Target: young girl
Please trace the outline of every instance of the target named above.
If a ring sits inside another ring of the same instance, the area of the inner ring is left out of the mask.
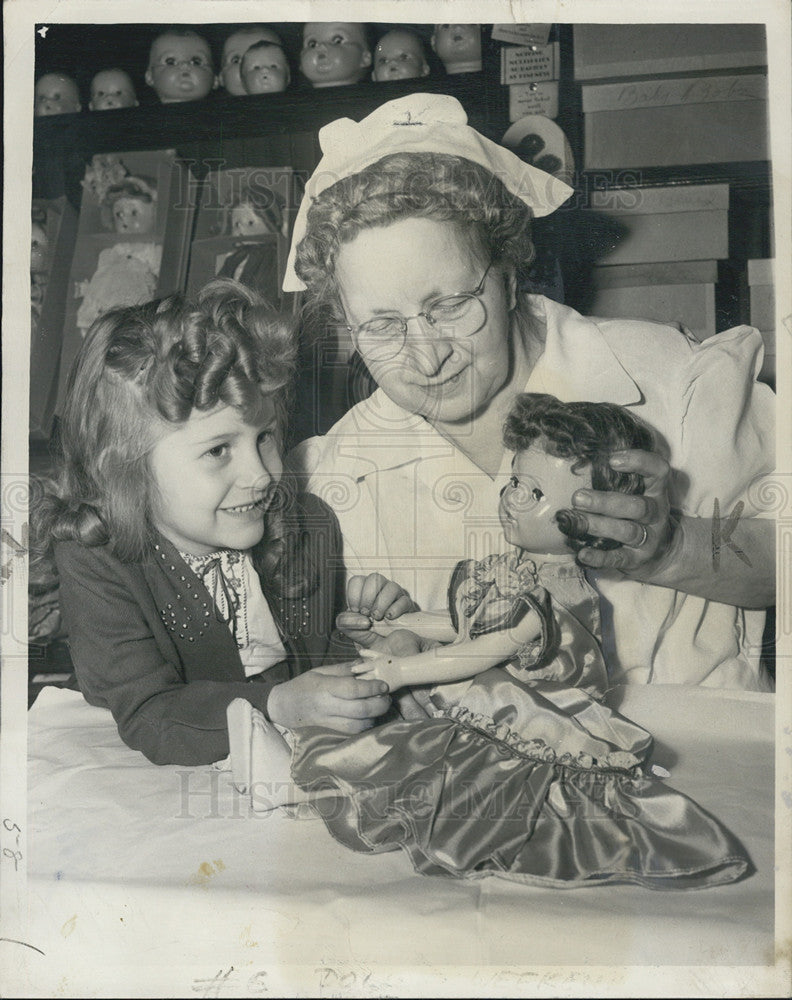
[[[413,631],[395,631],[388,639],[367,638],[380,655],[355,670],[361,676],[386,680],[392,692],[410,684],[419,704],[405,717],[349,739],[313,726],[292,732],[291,774],[337,839],[357,851],[406,850],[419,873],[463,877],[496,874],[513,880],[563,886],[632,881],[652,888],[693,887],[732,881],[746,872],[748,861],[732,836],[692,801],[642,773],[652,743],[650,734],[598,702],[608,684],[598,643],[599,614],[596,596],[585,580],[557,518],[579,487],[641,492],[641,479],[609,469],[609,453],[627,448],[651,449],[651,435],[625,411],[611,404],[562,403],[550,396],[519,395],[505,425],[504,444],[515,452],[513,474],[502,495],[499,514],[511,552],[459,563],[450,583],[449,602],[456,639],[452,645],[428,647]],[[359,639],[365,617],[350,611],[338,623]],[[350,582],[352,605],[370,588],[366,580]]]
[[[276,321],[253,292],[231,281],[208,284],[194,305],[178,298],[112,311],[95,323],[72,372],[62,423],[58,489],[43,500],[37,519],[37,536],[51,538],[60,579],[60,598],[78,683],[88,702],[111,709],[123,740],[156,763],[200,764],[216,761],[228,753],[225,707],[235,698],[244,698],[271,719],[289,727],[320,723],[350,734],[363,728],[389,707],[384,682],[354,679],[348,662],[355,650],[330,640],[341,569],[335,516],[313,495],[290,499],[280,480],[287,393],[297,349],[289,328]],[[381,579],[383,597],[392,615],[412,605],[401,589]]]

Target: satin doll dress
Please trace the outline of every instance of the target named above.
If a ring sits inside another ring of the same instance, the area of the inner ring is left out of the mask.
[[[418,873],[461,878],[494,875],[530,884],[571,887],[609,883],[633,883],[656,889],[704,887],[734,881],[751,869],[743,848],[719,822],[688,798],[643,771],[653,740],[648,732],[600,703],[607,678],[595,634],[599,624],[597,597],[571,560],[541,564],[514,553],[459,564],[452,578],[448,597],[459,635],[471,637],[515,623],[529,607],[539,612],[542,623],[541,639],[518,650],[512,661],[457,683],[431,686],[424,700],[432,714],[424,719],[395,719],[351,738],[316,726],[293,732],[292,777],[305,791],[337,792],[315,800],[313,806],[337,841],[364,853],[404,849]]]

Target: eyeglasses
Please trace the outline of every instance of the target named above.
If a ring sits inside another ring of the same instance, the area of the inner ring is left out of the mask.
[[[377,316],[356,327],[346,326],[360,355],[368,361],[382,362],[394,359],[404,348],[410,319],[423,318],[430,327],[438,331],[438,336],[443,339],[458,340],[468,338],[483,328],[487,317],[486,308],[480,297],[483,292],[486,279],[493,262],[491,260],[475,290],[440,297],[430,302],[426,309],[410,317],[404,317],[397,314]]]

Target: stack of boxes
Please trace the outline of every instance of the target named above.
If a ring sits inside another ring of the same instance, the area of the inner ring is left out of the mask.
[[[757,162],[768,159],[766,48],[763,24],[652,24],[648,25],[576,25],[574,29],[574,73],[581,86],[583,118],[583,166],[593,179],[588,211],[606,216],[615,236],[593,270],[592,313],[683,324],[701,340],[716,333],[715,294],[719,261],[730,257],[728,234],[729,184],[694,182],[701,165]],[[676,183],[659,186],[657,167],[678,178]],[[642,170],[655,179],[652,187]]]

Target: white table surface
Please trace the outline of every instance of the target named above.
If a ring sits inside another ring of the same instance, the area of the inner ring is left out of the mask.
[[[404,854],[358,855],[335,843],[319,820],[293,820],[279,813],[253,815],[231,786],[228,774],[207,768],[157,767],[121,743],[109,712],[88,706],[77,693],[46,688],[29,713],[29,792],[28,940],[45,952],[49,980],[66,995],[406,995],[429,967],[443,967],[447,995],[524,993],[542,986],[536,967],[559,966],[554,974],[568,985],[570,967],[635,966],[753,966],[772,962],[774,927],[774,696],[673,686],[633,686],[614,693],[621,711],[656,734],[653,760],[671,772],[667,781],[716,815],[747,847],[757,871],[741,883],[704,890],[656,892],[636,887],[594,887],[566,890],[527,887],[493,878],[468,882],[416,876]],[[630,980],[605,979],[599,988],[631,996]]]

